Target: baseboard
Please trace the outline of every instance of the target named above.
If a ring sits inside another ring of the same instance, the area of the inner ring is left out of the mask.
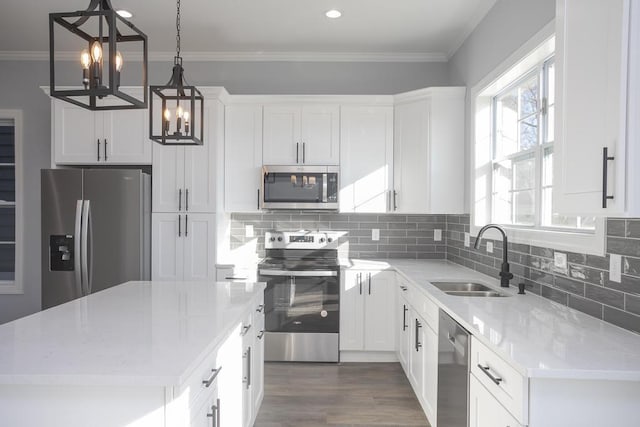
[[[382,352],[360,351],[340,351],[340,362],[372,362],[376,363],[391,362],[397,362],[399,361],[397,357],[396,352]]]

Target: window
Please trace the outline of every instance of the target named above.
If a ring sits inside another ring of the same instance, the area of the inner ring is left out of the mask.
[[[493,139],[492,156],[492,222],[514,226],[544,228],[572,228],[578,230],[592,230],[595,226],[595,218],[561,216],[553,213],[552,199],[553,179],[553,134],[555,105],[554,94],[554,79],[555,74],[553,57],[549,57],[534,66],[493,97],[492,102]]]
[[[21,158],[20,146],[21,134],[21,114],[17,111],[0,110],[0,293],[22,293],[22,285],[19,277],[21,272],[19,267],[21,258],[19,249],[21,248],[20,236],[21,216],[21,195],[19,191],[20,186]]]
[[[553,213],[553,164],[555,105],[555,72],[554,55],[555,47],[554,26],[551,22],[470,90],[472,113],[469,118],[471,132],[472,154],[470,161],[473,183],[470,189],[471,219],[471,233],[477,233],[480,227],[488,223],[503,224],[511,241],[562,250],[600,255],[604,255],[604,220],[600,218],[565,216]]]

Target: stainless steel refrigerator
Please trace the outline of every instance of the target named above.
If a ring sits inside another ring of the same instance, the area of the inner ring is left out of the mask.
[[[45,309],[110,287],[131,280],[150,280],[151,222],[151,191],[149,175],[135,169],[46,169],[41,171],[42,295],[42,308]]]

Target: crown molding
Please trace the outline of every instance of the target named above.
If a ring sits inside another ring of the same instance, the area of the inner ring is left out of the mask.
[[[451,58],[458,50],[472,33],[493,7],[498,0],[491,0],[477,11],[477,13],[473,16],[471,20],[467,21],[466,24],[456,40],[447,53],[447,60],[451,59]]]
[[[355,52],[184,52],[181,57],[188,62],[412,62],[416,63],[433,62],[445,62],[449,59],[446,53],[435,52],[431,53],[407,52],[385,52],[377,53]],[[0,61],[38,61],[49,60],[49,51],[0,51]],[[149,61],[172,61],[175,56],[175,52],[149,52]],[[78,53],[69,51],[56,52],[57,59],[61,61],[78,61]]]

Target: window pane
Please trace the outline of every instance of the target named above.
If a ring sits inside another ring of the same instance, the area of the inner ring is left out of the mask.
[[[548,105],[555,105],[555,64],[552,62],[548,64],[547,80],[548,78],[547,85],[548,91],[547,95],[548,101]]]
[[[553,148],[549,147],[544,150],[544,153],[542,169],[543,169],[542,184],[544,186],[551,186],[553,183]]]
[[[531,189],[535,188],[535,158],[531,157],[516,161],[513,162],[514,174],[514,183],[513,188],[514,190]]]
[[[0,242],[13,242],[15,239],[15,209],[12,205],[11,207],[0,207]]]
[[[518,151],[518,93],[517,88],[501,96],[496,99],[496,156],[503,157]]]
[[[547,112],[547,119],[546,138],[546,142],[550,142],[554,141],[555,136],[554,132],[555,120],[555,106],[549,106]]]
[[[534,148],[538,143],[538,115],[528,117],[519,123],[520,129],[520,150],[528,150]]]
[[[12,166],[0,166],[0,201],[15,202],[15,168]]]
[[[526,191],[520,191],[514,194],[513,200],[514,202],[514,224],[525,225],[535,225],[536,215],[535,196],[533,190],[528,190]]]
[[[14,126],[0,126],[0,163],[15,163],[14,144]]]
[[[520,119],[538,112],[539,106],[539,78],[537,74],[520,85],[519,89],[520,99]]]
[[[15,278],[14,265],[15,267],[15,244],[0,244],[0,280],[14,280]]]
[[[494,165],[494,175],[493,183],[494,187],[493,198],[493,221],[499,223],[508,224],[512,224],[512,180],[513,174],[512,169],[512,165],[510,161],[506,161],[498,164]]]

